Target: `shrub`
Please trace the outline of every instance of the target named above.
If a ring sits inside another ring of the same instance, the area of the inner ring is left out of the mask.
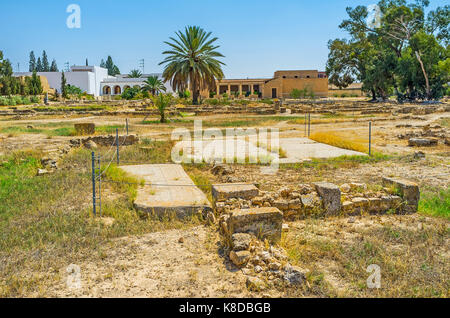
[[[40,98],[37,96],[32,96],[31,98],[31,102],[34,103],[40,103]]]
[[[297,89],[293,89],[291,92],[290,96],[292,97],[290,98],[297,99],[301,99],[299,98],[303,95],[302,94],[301,90]]]
[[[0,106],[8,106],[9,102],[8,98],[0,96]]]

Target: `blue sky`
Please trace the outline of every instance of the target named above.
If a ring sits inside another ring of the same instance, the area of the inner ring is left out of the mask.
[[[111,55],[123,74],[137,67],[140,59],[145,59],[145,73],[162,71],[158,63],[163,59],[162,52],[167,46],[162,42],[187,25],[199,25],[219,38],[220,50],[226,57],[224,70],[226,78],[271,77],[276,70],[291,69],[313,69],[324,70],[328,54],[327,45],[328,40],[346,36],[337,26],[346,16],[345,7],[376,3],[377,0],[269,0],[247,1],[229,0],[223,1],[211,0],[75,0],[2,0],[0,6],[1,10],[0,29],[0,48],[13,64],[15,71],[19,62],[21,71],[27,71],[29,51],[33,50],[38,57],[45,48],[50,59],[55,58],[61,69],[65,62],[84,65],[87,57],[90,64],[98,65],[101,59]],[[68,29],[65,21],[69,15],[66,11],[67,6],[72,3],[81,6],[81,29]],[[447,4],[446,0],[431,0],[430,9]]]

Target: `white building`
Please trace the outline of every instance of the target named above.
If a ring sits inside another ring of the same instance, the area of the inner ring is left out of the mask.
[[[162,80],[162,73],[154,73],[152,74],[145,74],[138,78],[129,78],[128,75],[118,75],[115,77],[110,77],[106,79],[101,82],[101,96],[116,95],[121,95],[127,88],[136,87],[142,88],[145,84],[148,77],[152,76],[156,76]],[[172,89],[168,82],[164,83],[167,93],[173,93]]]
[[[128,78],[127,75],[109,76],[107,69],[96,66],[72,66],[69,72],[64,72],[67,84],[78,87],[85,92],[96,97],[113,95],[121,95],[127,87],[133,87],[137,86],[142,88],[145,84],[145,80],[150,76],[157,76],[161,79],[163,74],[146,74],[139,78]],[[37,75],[46,77],[50,87],[61,93],[61,84],[62,72],[37,72]],[[12,74],[14,76],[31,76],[32,72],[20,72]],[[165,83],[168,94],[173,92],[169,84]]]

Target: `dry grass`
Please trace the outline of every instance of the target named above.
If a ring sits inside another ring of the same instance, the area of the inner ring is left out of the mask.
[[[309,271],[307,278],[310,287],[307,292],[321,296],[350,297],[448,297],[450,288],[450,271],[448,266],[449,244],[448,223],[443,219],[427,218],[416,215],[408,216],[384,216],[357,218],[356,223],[348,223],[346,219],[308,220],[294,223],[291,230],[283,237],[282,245],[287,251],[291,262]],[[381,269],[381,289],[368,289],[366,282],[370,274],[366,270],[370,264],[378,264]],[[296,295],[297,291],[293,291],[292,297]]]
[[[364,153],[368,152],[367,140],[361,138],[356,136],[350,137],[345,137],[341,136],[336,132],[331,131],[327,132],[317,132],[312,134],[309,138],[317,142],[323,143],[337,147],[345,149],[352,150]]]

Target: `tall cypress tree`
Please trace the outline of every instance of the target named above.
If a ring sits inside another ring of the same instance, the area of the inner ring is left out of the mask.
[[[45,49],[42,54],[42,66],[43,72],[49,72],[50,68],[50,67],[47,55]]]
[[[43,72],[43,65],[40,57],[39,56],[36,64],[36,69],[34,69],[38,72]]]
[[[30,52],[29,63],[29,72],[34,72],[36,69],[36,60],[35,56],[34,51],[32,51]]]
[[[56,63],[56,61],[54,58],[50,67],[50,72],[58,72],[58,67]]]
[[[88,59],[86,57],[86,66],[89,66]]]
[[[62,72],[61,81],[61,95],[63,98],[67,98],[67,89],[66,80],[64,72]]]

